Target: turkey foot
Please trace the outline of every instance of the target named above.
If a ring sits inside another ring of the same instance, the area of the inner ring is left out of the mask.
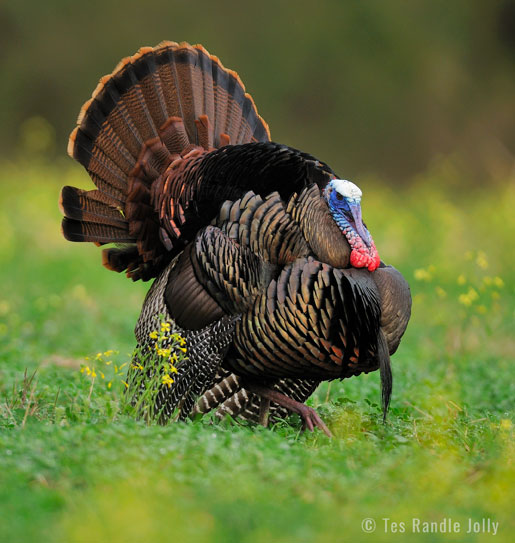
[[[262,401],[261,407],[263,404],[263,400],[273,401],[291,411],[300,415],[303,420],[303,429],[307,428],[310,431],[314,431],[315,426],[320,429],[329,437],[332,437],[331,432],[314,409],[304,404],[292,399],[281,393],[265,386],[245,381],[243,385],[245,389],[260,396]],[[260,408],[260,423],[263,416]]]

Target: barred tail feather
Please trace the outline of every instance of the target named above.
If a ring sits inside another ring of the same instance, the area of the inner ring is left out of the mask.
[[[191,46],[185,43],[164,42],[155,48],[141,48],[134,56],[123,59],[112,73],[102,78],[89,101],[84,104],[78,119],[78,125],[71,135],[68,150],[69,154],[80,162],[90,173],[94,173],[104,181],[120,189],[136,162],[144,143],[153,138],[158,137],[163,126],[172,117],[181,119],[185,126],[188,144],[199,144],[199,129],[197,121],[205,115],[201,133],[206,125],[210,128],[206,139],[216,147],[221,144],[220,135],[225,133],[232,144],[269,140],[269,131],[267,125],[257,113],[254,103],[237,74],[224,68],[220,61],[199,45]]]
[[[156,264],[173,243],[159,229],[159,210],[149,206],[152,184],[167,167],[176,155],[196,145],[208,150],[228,144],[270,141],[268,126],[258,114],[254,103],[237,74],[223,66],[217,57],[211,55],[200,45],[192,46],[186,43],[164,42],[154,48],[142,47],[134,56],[123,59],[112,73],[102,78],[88,101],[83,105],[75,129],[69,138],[68,153],[86,168],[96,186],[96,190],[87,192],[69,187],[63,189],[61,203],[64,214],[63,231],[66,238],[75,241],[93,241],[101,244],[113,242],[137,243],[138,253],[132,252],[134,258],[128,262],[126,251],[123,260],[134,269],[153,258]],[[104,256],[104,262],[113,262],[113,254]],[[156,238],[149,240],[144,236],[157,233]],[[111,268],[119,269],[122,258]],[[132,224],[135,213],[139,224]]]

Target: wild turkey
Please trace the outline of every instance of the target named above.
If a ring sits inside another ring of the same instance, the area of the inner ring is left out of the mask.
[[[141,349],[153,348],[149,336],[161,317],[171,324],[170,334],[178,331],[186,338],[190,358],[180,368],[173,388],[162,387],[159,397],[166,419],[179,405],[182,415],[213,410],[265,423],[268,415],[280,417],[288,411],[298,412],[310,430],[316,425],[329,432],[316,413],[303,404],[322,380],[348,377],[381,368],[384,413],[388,405],[391,387],[389,354],[395,352],[409,320],[411,301],[408,285],[397,270],[381,263],[373,241],[361,217],[361,192],[355,184],[338,178],[330,167],[309,154],[270,141],[270,132],[236,73],[227,69],[201,46],[164,42],[155,48],[141,48],[136,55],[122,60],[112,74],[102,78],[89,101],[83,106],[67,152],[86,168],[97,188],[89,191],[64,186],[60,202],[64,216],[62,230],[66,240],[118,245],[103,251],[103,266],[137,280],[157,277],[146,298],[135,334]],[[195,397],[202,395],[194,408]]]

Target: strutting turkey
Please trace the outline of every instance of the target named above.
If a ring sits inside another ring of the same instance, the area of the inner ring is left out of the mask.
[[[180,332],[186,339],[189,358],[179,368],[173,387],[163,386],[158,395],[164,421],[179,407],[181,417],[214,409],[218,415],[230,414],[266,424],[268,417],[283,417],[289,410],[299,413],[308,429],[318,428],[330,433],[315,411],[303,404],[322,380],[348,377],[380,368],[383,392],[383,409],[386,414],[391,391],[390,355],[396,351],[410,317],[411,299],[408,286],[398,271],[380,261],[375,245],[361,217],[361,192],[355,184],[338,178],[331,168],[307,153],[270,141],[270,133],[239,77],[199,45],[165,42],[154,48],[144,48],[119,63],[113,73],[101,79],[90,100],[83,105],[67,151],[86,168],[97,188],[89,191],[67,186],[61,191],[62,231],[67,240],[117,245],[103,250],[103,266],[136,280],[156,278],[146,298],[135,332],[140,349],[152,349],[151,334],[160,318],[171,324],[170,333]]]

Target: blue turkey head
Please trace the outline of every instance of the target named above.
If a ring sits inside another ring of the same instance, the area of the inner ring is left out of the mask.
[[[332,179],[324,190],[324,195],[334,220],[347,240],[351,249],[350,262],[353,267],[360,268],[366,267],[369,271],[373,271],[380,265],[380,259],[372,238],[362,220],[361,203],[362,192],[355,184],[347,180],[339,179]]]

